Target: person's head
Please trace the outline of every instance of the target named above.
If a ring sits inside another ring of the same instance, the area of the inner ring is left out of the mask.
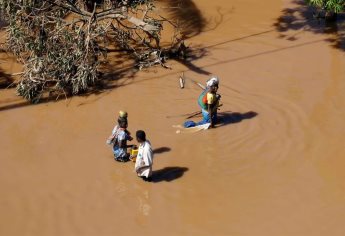
[[[210,92],[217,92],[219,84],[219,78],[215,76],[211,77],[206,83],[207,87],[209,88]]]
[[[143,130],[139,130],[137,131],[136,132],[136,138],[139,143],[145,142],[146,140],[146,135],[144,131]]]
[[[209,92],[216,93],[218,89],[218,84],[216,84],[211,86],[210,86],[209,90],[211,91]]]
[[[118,120],[118,124],[120,128],[125,128],[123,129],[127,128],[128,125],[127,120],[126,118],[119,117]]]

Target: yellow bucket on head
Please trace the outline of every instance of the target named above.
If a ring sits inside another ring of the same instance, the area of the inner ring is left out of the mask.
[[[120,117],[123,118],[127,118],[128,115],[126,111],[120,111],[119,114]]]

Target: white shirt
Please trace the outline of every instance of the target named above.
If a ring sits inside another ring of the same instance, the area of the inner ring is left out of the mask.
[[[139,145],[139,147],[135,165],[135,169],[138,175],[139,176],[143,176],[148,177],[152,175],[153,154],[153,153],[150,142],[148,141],[146,141]]]

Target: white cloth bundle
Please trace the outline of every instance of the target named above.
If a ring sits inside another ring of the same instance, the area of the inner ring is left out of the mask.
[[[209,87],[216,85],[220,84],[219,83],[219,81],[218,77],[214,76],[212,77],[206,82],[206,86]]]

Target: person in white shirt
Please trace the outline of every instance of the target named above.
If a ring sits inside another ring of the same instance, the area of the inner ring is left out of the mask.
[[[144,181],[148,181],[148,182],[152,181],[152,173],[153,157],[153,153],[152,148],[150,142],[146,139],[146,135],[144,131],[140,130],[139,129],[136,133],[136,138],[139,144],[139,147],[137,156],[135,164],[135,170],[138,176],[142,178]]]

